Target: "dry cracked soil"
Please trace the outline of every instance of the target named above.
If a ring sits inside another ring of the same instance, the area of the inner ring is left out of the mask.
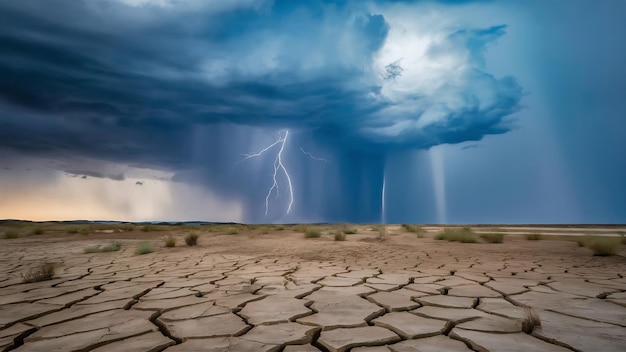
[[[356,352],[483,351],[626,351],[626,246],[622,245],[616,256],[594,257],[590,250],[558,236],[567,231],[549,228],[533,229],[545,233],[542,241],[529,241],[520,233],[528,229],[497,229],[505,234],[503,243],[456,243],[433,240],[438,228],[427,228],[422,239],[398,226],[389,225],[384,236],[371,227],[362,225],[344,241],[333,241],[332,228],[321,228],[322,237],[308,238],[291,228],[265,227],[263,231],[244,228],[234,231],[197,228],[198,246],[186,247],[183,239],[190,230],[175,228],[152,232],[93,232],[88,236],[47,229],[44,234],[0,241],[0,351],[127,351],[132,352],[155,351],[351,351]],[[58,265],[53,279],[25,284],[22,275],[44,262]],[[105,244],[112,240],[122,242],[121,250],[105,253],[84,253],[86,247]],[[539,318],[541,324],[524,333],[523,324],[530,307]],[[155,251],[144,255],[134,253],[139,241],[150,241]],[[177,239],[177,247],[165,248],[163,239],[170,234]]]

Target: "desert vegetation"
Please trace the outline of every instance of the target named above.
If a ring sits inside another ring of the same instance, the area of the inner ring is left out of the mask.
[[[345,241],[346,239],[346,234],[343,232],[336,232],[334,235],[334,240],[337,241]]]
[[[42,264],[35,268],[31,268],[29,271],[24,274],[22,274],[22,278],[25,283],[30,283],[51,280],[54,276],[57,270],[58,264],[52,263],[47,262]]]
[[[19,232],[15,230],[9,230],[4,233],[4,238],[9,239],[14,239],[19,238]]]
[[[540,234],[536,233],[529,233],[531,234],[526,234],[525,237],[527,240],[536,241],[544,239],[542,238],[544,237]]]
[[[185,237],[185,242],[187,246],[196,246],[198,241],[198,235],[194,233],[191,233]]]
[[[176,245],[176,240],[172,235],[168,235],[165,239],[164,242],[166,247],[175,247]]]
[[[142,255],[154,252],[154,249],[152,245],[149,241],[141,241],[137,246],[135,253],[139,255]]]
[[[118,251],[122,248],[122,243],[118,241],[113,241],[105,245],[98,245],[85,248],[84,252],[87,253],[98,253],[111,252]]]
[[[476,243],[477,241],[476,235],[474,233],[471,229],[472,228],[465,227],[461,228],[446,228],[439,232],[435,237],[436,240],[445,240],[451,242],[472,243]]]
[[[480,234],[480,238],[489,243],[502,243],[503,241],[504,235],[501,233],[482,233],[484,234]]]
[[[304,237],[307,238],[318,238],[321,236],[321,232],[317,229],[312,227],[305,229]]]
[[[616,254],[621,244],[621,238],[611,237],[593,236],[589,236],[584,239],[584,245],[588,248],[592,250],[594,256],[611,256]]]
[[[534,311],[532,308],[526,308],[524,312],[525,315],[522,321],[522,331],[527,334],[531,334],[536,327],[541,327],[541,321],[539,316]]]

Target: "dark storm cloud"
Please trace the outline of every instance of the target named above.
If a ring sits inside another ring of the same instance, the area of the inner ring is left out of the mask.
[[[105,174],[105,173],[88,170],[64,170],[72,176],[77,176],[82,175],[82,178],[87,178],[87,176],[98,178],[106,178],[117,181],[122,181],[126,179],[125,175],[123,173]]]
[[[115,0],[88,1],[62,0],[53,2],[26,1],[0,1],[0,20],[3,24],[0,42],[0,98],[3,102],[0,135],[2,146],[34,153],[76,153],[108,159],[178,168],[185,164],[188,147],[185,137],[194,125],[225,122],[281,128],[313,129],[322,140],[334,140],[355,149],[419,147],[481,139],[485,134],[503,133],[509,129],[501,120],[517,108],[522,91],[512,78],[498,80],[481,70],[484,47],[503,34],[503,27],[457,31],[431,48],[429,55],[469,54],[477,67],[470,67],[453,83],[439,87],[439,91],[391,98],[381,93],[383,78],[402,78],[402,61],[387,62],[387,77],[371,71],[374,55],[385,43],[390,27],[383,15],[369,12],[359,2],[293,1],[178,2],[165,6],[131,6]],[[441,114],[436,122],[396,131],[395,124],[417,124],[432,106],[437,106]],[[485,107],[472,89],[485,89],[495,98]],[[438,95],[466,99],[462,104],[447,105],[438,100]],[[410,113],[393,111],[408,105]]]

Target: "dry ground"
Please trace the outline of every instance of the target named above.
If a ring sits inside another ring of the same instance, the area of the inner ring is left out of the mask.
[[[51,224],[33,230],[32,225],[17,227],[18,239],[0,239],[0,351],[356,351],[622,351],[626,349],[626,248],[623,244],[615,256],[594,257],[591,250],[572,241],[579,234],[615,235],[625,229],[545,228],[475,228],[475,232],[505,232],[504,243],[456,243],[433,240],[438,228],[425,228],[422,239],[400,226],[386,225],[384,236],[373,226],[316,226],[322,237],[304,238],[305,226],[242,226],[234,225],[190,226],[136,227],[98,226]],[[44,263],[59,265],[53,280],[24,284],[22,275]],[[106,244],[114,240],[123,243],[120,251],[104,253],[84,253],[86,247]],[[524,334],[521,327],[530,306],[539,317],[541,325]],[[148,240],[156,251],[143,255],[135,254],[138,243]],[[347,234],[345,242],[334,241],[334,234],[348,228],[358,229],[356,234]],[[192,232],[199,234],[198,246],[187,247],[183,237]],[[171,234],[178,240],[175,248],[164,248],[164,239]],[[523,235],[529,232],[545,234],[541,241],[529,241]],[[0,232],[13,231],[8,224]]]

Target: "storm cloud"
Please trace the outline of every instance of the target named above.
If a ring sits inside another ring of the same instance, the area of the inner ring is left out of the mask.
[[[4,24],[0,39],[0,150],[60,160],[91,160],[171,171],[174,181],[208,185],[213,192],[226,199],[238,199],[245,205],[247,220],[262,221],[259,210],[268,188],[253,175],[272,176],[272,156],[239,164],[242,156],[275,142],[281,131],[292,130],[292,151],[286,152],[301,197],[311,201],[297,203],[298,214],[310,214],[308,220],[371,221],[379,218],[386,156],[404,150],[425,150],[438,145],[480,140],[487,135],[502,134],[514,129],[513,113],[519,111],[524,90],[513,76],[496,76],[488,71],[484,54],[506,34],[507,25],[499,23],[481,27],[430,21],[427,12],[446,6],[461,6],[471,1],[424,2],[424,11],[401,17],[398,9],[423,2],[399,1],[277,1],[61,0],[43,6],[40,0],[0,1],[0,20]],[[57,168],[72,173],[123,180],[124,173],[102,173],[100,165],[88,170],[84,162],[61,162]],[[347,195],[341,202],[320,187]]]
[[[166,140],[161,145],[169,147],[175,133],[195,125],[225,122],[257,126],[315,130],[319,136],[335,136],[356,149],[409,147],[426,148],[439,144],[478,140],[487,134],[504,133],[511,128],[503,119],[516,110],[522,94],[521,88],[512,77],[497,79],[484,70],[484,49],[505,33],[504,25],[483,29],[442,29],[422,52],[389,53],[384,46],[391,30],[383,14],[371,13],[358,2],[330,3],[310,2],[298,7],[287,1],[266,2],[238,1],[224,5],[219,2],[138,2],[134,5],[118,1],[66,1],[57,2],[45,11],[36,11],[41,3],[36,1],[1,2],[0,17],[6,29],[0,37],[0,95],[10,113],[2,117],[4,136],[26,134],[20,138],[11,138],[10,146],[22,149],[71,149],[116,155],[123,149],[127,156],[153,154],[155,146],[147,140]],[[182,158],[169,148],[163,155],[172,157],[166,163]],[[39,136],[27,146],[20,141],[33,135]],[[389,67],[394,67],[395,78],[389,81]],[[388,57],[392,54],[413,56]]]

